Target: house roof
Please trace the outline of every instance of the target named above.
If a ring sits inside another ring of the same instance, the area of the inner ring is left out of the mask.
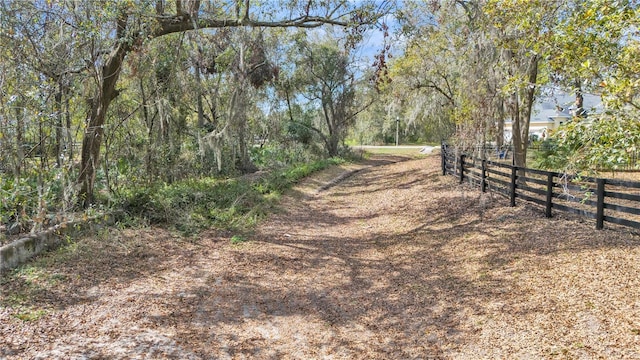
[[[553,118],[560,117],[564,117],[568,118],[572,117],[571,111],[575,109],[575,95],[556,89],[548,88],[544,88],[541,95],[534,105],[531,120],[531,124],[549,123]],[[596,113],[602,111],[602,100],[600,96],[588,94],[583,94],[583,106],[587,113]],[[510,124],[510,118],[505,121]]]

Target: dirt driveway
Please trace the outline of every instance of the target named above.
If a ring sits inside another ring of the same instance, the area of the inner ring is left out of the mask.
[[[241,244],[230,244],[231,233],[209,232],[189,241],[158,228],[105,232],[74,244],[0,281],[0,358],[13,359],[508,359],[640,359],[640,237],[618,229],[595,232],[593,223],[560,216],[546,220],[540,212],[524,207],[508,208],[508,201],[496,195],[482,195],[458,185],[453,177],[439,176],[439,157],[396,162],[400,158],[382,157],[348,169],[360,170],[342,181],[326,185],[335,174],[324,173],[306,181],[284,198],[280,209]]]

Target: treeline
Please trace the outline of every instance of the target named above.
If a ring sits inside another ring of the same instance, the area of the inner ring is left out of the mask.
[[[526,168],[530,123],[536,100],[557,90],[575,95],[573,107],[574,118],[570,125],[553,132],[544,147],[549,150],[539,164],[554,170],[587,170],[597,168],[612,168],[628,162],[640,144],[640,133],[637,125],[640,106],[640,6],[637,1],[577,0],[453,0],[446,1],[406,2],[398,15],[406,45],[405,54],[391,65],[389,90],[400,117],[416,123],[443,139],[452,138],[453,142],[464,150],[483,149],[487,143],[500,147],[504,140],[505,119],[511,121],[514,160],[517,166]],[[602,108],[595,112],[584,109],[583,95],[587,93],[602,96]]]
[[[526,167],[530,121],[535,102],[548,89],[561,89],[576,95],[576,114],[581,114],[583,93],[602,95],[605,109],[551,134],[543,165],[558,170],[568,168],[613,167],[637,148],[640,137],[636,124],[640,107],[640,10],[635,1],[579,0],[443,0],[439,1],[347,0],[214,1],[131,0],[53,1],[6,0],[0,6],[0,223],[36,228],[78,209],[125,204],[127,195],[166,184],[208,177],[220,178],[340,155],[350,143],[374,144],[393,143],[397,128],[402,142],[435,142],[451,138],[463,149],[484,148],[484,144],[502,145],[505,120],[511,120],[515,165]],[[369,52],[372,28],[380,35],[373,59],[361,56]]]
[[[139,189],[196,178],[228,176],[253,172],[261,168],[272,169],[338,155],[342,151],[344,139],[357,114],[370,103],[368,74],[357,71],[351,61],[365,30],[378,26],[380,17],[390,9],[390,4],[378,1],[335,1],[317,2],[296,0],[259,3],[235,0],[210,2],[151,0],[40,1],[10,0],[0,4],[0,189],[1,193],[0,222],[12,228],[37,229],[73,211],[131,202],[125,197]]]

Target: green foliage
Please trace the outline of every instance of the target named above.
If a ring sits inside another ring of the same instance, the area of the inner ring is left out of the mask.
[[[259,180],[253,187],[261,194],[278,194],[290,188],[290,187],[301,179],[317,171],[324,169],[331,165],[337,165],[345,162],[340,158],[335,157],[310,163],[300,164],[295,166],[291,166],[278,170],[273,171],[267,176]]]
[[[222,179],[208,178],[183,180],[168,184],[157,184],[147,187],[137,187],[122,196],[120,205],[127,215],[134,218],[141,218],[153,224],[165,224],[189,235],[210,227],[216,227],[226,229],[241,229],[253,226],[259,218],[265,214],[267,209],[273,205],[273,201],[280,194],[302,178],[333,164],[340,164],[343,160],[335,158],[291,166],[273,171],[253,182],[246,179]]]
[[[441,1],[431,6],[415,3],[404,4],[399,21],[406,31],[407,45],[401,57],[393,62],[390,71],[392,81],[385,90],[393,94],[387,113],[401,114],[433,133],[454,133],[458,144],[476,145],[490,141],[502,142],[504,120],[511,119],[512,125],[511,139],[515,149],[515,160],[518,165],[526,166],[527,141],[532,107],[541,87],[550,85],[575,94],[589,93],[603,96],[604,111],[618,111],[617,115],[605,116],[591,125],[570,123],[563,131],[563,137],[552,138],[538,154],[538,164],[545,167],[587,169],[591,167],[614,169],[624,166],[635,153],[635,135],[628,111],[640,109],[640,7],[635,1],[573,0],[554,2],[539,0],[489,0],[485,1]]]
[[[625,113],[615,116],[611,114],[593,115],[588,122],[576,120],[567,124],[551,134],[549,139],[542,144],[540,151],[536,154],[537,166],[548,169],[567,171],[617,170],[629,167],[637,156],[640,148],[640,123],[630,114]]]
[[[221,180],[209,178],[178,181],[171,184],[164,184],[137,188],[125,197],[122,206],[125,212],[135,216],[142,217],[151,223],[161,223],[173,226],[177,229],[186,233],[192,233],[210,226],[216,226],[232,228],[239,225],[240,217],[249,213],[256,207],[260,200],[256,193],[252,193],[250,185],[246,182],[234,179],[226,180]]]
[[[0,175],[0,223],[5,223],[19,222],[25,230],[28,225],[40,228],[54,220],[60,221],[65,212],[73,208],[75,200],[74,193],[74,187],[70,184],[71,180],[63,169],[56,169],[49,172],[38,173],[34,172],[27,173],[18,178]]]
[[[298,84],[301,92],[318,114],[313,125],[314,132],[320,135],[324,142],[325,148],[329,156],[337,156],[339,151],[339,145],[345,138],[348,130],[355,122],[356,115],[362,105],[358,104],[356,96],[357,82],[351,65],[349,54],[336,39],[329,38],[313,43],[307,40],[298,41],[299,54],[296,60],[296,70],[293,75],[294,83]],[[311,124],[305,121],[289,125],[290,135],[302,143],[308,143],[311,139]]]
[[[42,309],[35,309],[20,307],[20,311],[14,315],[13,316],[23,321],[35,321],[46,315],[46,311]]]
[[[67,189],[83,193],[87,203],[129,198],[135,207],[147,200],[154,200],[138,189],[146,183],[179,182],[189,177],[230,175],[254,169],[246,158],[258,138],[269,138],[270,142],[287,146],[294,140],[308,145],[312,152],[319,144],[317,132],[299,129],[284,136],[285,119],[270,116],[281,111],[282,94],[272,91],[272,80],[282,74],[294,72],[296,59],[279,50],[293,43],[288,28],[294,24],[314,27],[323,23],[359,28],[367,22],[373,23],[383,9],[370,0],[358,3],[318,2],[299,7],[296,1],[286,1],[281,4],[266,2],[242,2],[248,15],[239,27],[226,21],[234,18],[237,1],[181,3],[200,15],[198,25],[178,10],[178,1],[151,1],[89,0],[80,2],[15,0],[0,5],[0,31],[4,45],[0,51],[0,96],[0,162],[3,190],[0,218],[19,217],[26,220],[38,220],[44,207],[68,210],[74,199]],[[312,159],[295,145],[285,155],[275,146],[255,155],[263,169]],[[84,170],[71,181],[82,185],[56,184],[57,168],[76,167]],[[339,47],[336,56],[324,56],[326,64],[336,59],[339,73],[350,60]],[[196,25],[200,27],[216,27],[215,31],[186,31]],[[295,102],[301,93],[288,88],[287,96]],[[99,48],[99,66],[89,59]],[[308,110],[312,122],[316,119],[318,108]],[[343,97],[334,103],[349,103],[350,97]],[[101,104],[101,111],[91,111],[95,104]],[[37,168],[41,175],[30,174]],[[94,144],[89,158],[89,144]]]
[[[238,235],[233,235],[230,240],[231,244],[237,245],[242,243],[246,241],[247,240],[244,236]]]
[[[250,149],[250,156],[251,160],[258,168],[266,170],[282,168],[293,164],[306,163],[314,161],[318,158],[309,152],[307,147],[302,144],[290,144],[288,147],[278,143],[272,143],[270,142],[260,147],[254,147]]]
[[[637,108],[639,104],[638,78],[640,46],[639,34],[640,36],[640,7],[631,1],[587,0],[573,5],[569,2],[565,7],[560,7],[561,14],[553,32],[540,43],[549,43],[555,51],[554,56],[549,59],[550,66],[557,75],[558,82],[572,87],[577,86],[601,93],[608,106],[615,108],[620,108],[630,104]]]
[[[302,122],[291,122],[291,121],[287,123],[287,134],[294,140],[302,144],[308,145],[312,143],[313,137],[313,133],[311,129],[312,125],[310,121]]]

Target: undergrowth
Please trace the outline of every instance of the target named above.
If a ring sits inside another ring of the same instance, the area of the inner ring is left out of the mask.
[[[335,164],[340,164],[345,161],[337,157],[270,171],[252,181],[241,178],[228,179],[204,178],[185,180],[169,184],[160,183],[145,187],[137,187],[123,194],[119,205],[124,212],[119,221],[124,224],[134,225],[142,223],[163,224],[180,231],[185,235],[191,235],[210,227],[231,230],[241,230],[250,228],[272,208],[281,194],[301,179],[315,172]]]

